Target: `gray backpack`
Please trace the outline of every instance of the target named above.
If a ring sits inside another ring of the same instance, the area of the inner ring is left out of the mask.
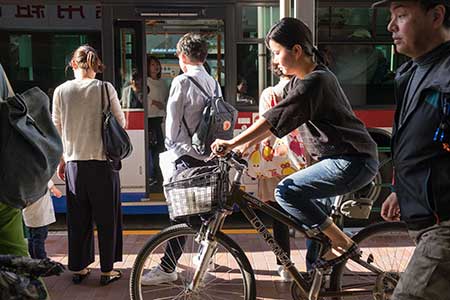
[[[193,78],[189,76],[185,76],[194,83],[206,98],[205,107],[202,113],[202,117],[199,123],[193,133],[190,132],[185,119],[183,115],[183,122],[191,139],[192,145],[196,152],[202,155],[209,155],[211,152],[210,145],[217,139],[221,139],[228,140],[233,138],[233,132],[235,124],[237,120],[238,111],[230,104],[226,102],[222,96],[219,96],[219,85],[217,81],[214,95],[209,95],[199,83]]]

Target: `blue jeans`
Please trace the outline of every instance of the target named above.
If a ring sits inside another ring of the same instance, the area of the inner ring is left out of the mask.
[[[320,161],[283,179],[276,188],[275,193],[275,197],[280,206],[300,223],[312,228],[326,229],[332,222],[327,213],[318,203],[319,199],[332,197],[345,194],[359,189],[371,182],[375,176],[378,170],[378,161],[375,159],[356,156],[338,156],[340,157],[327,158]]]
[[[28,242],[28,246],[29,252],[31,257],[35,259],[43,259],[47,257],[47,255],[45,249],[45,241],[47,237],[48,233],[48,226],[44,226],[40,227],[35,227],[37,228],[28,227],[29,233]]]

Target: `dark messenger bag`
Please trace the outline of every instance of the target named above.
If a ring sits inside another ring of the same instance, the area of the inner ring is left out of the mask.
[[[61,158],[63,149],[60,136],[52,121],[49,109],[49,97],[40,89],[35,87],[7,99],[0,99],[0,201],[16,208],[22,208],[41,198],[47,192],[47,184],[55,172]]]

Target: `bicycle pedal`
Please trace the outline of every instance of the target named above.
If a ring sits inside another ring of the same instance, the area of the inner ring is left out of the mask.
[[[367,259],[367,263],[371,264],[372,263],[374,262],[374,256],[371,254],[369,254]]]

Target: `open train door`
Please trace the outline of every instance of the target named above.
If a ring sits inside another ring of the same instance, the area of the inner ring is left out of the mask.
[[[123,195],[135,196],[140,199],[122,199],[135,202],[148,198],[148,193],[146,181],[147,174],[147,150],[146,119],[146,102],[148,91],[146,84],[146,80],[141,80],[147,77],[147,70],[145,60],[145,36],[143,28],[143,22],[138,20],[134,21],[130,21],[114,20],[114,82],[127,121],[126,128],[132,142],[134,150],[131,156],[123,161],[123,167],[120,173],[122,190]]]

